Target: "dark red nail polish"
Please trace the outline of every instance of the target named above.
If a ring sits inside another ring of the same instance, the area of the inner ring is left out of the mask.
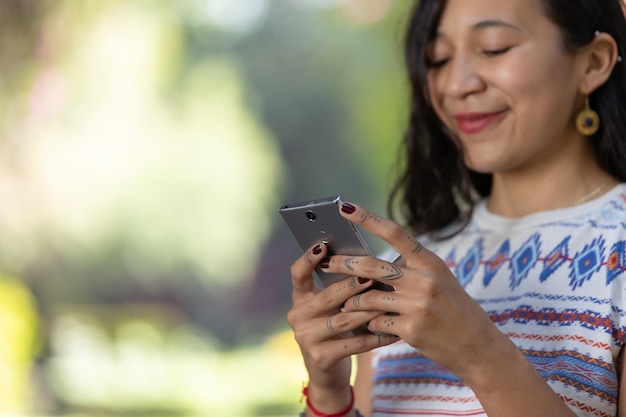
[[[363,285],[369,282],[371,280],[362,277],[358,277],[358,283],[362,285]]]
[[[322,252],[322,248],[320,244],[318,244],[313,248],[312,252],[314,255],[318,255]]]
[[[330,258],[324,258],[319,264],[320,268],[325,269],[329,268],[330,260]]]
[[[348,214],[352,214],[356,211],[356,207],[349,203],[343,203],[341,207],[341,211]]]

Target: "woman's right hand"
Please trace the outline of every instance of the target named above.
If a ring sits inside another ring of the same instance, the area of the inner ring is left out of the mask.
[[[290,267],[293,287],[292,297],[293,305],[287,315],[287,319],[294,332],[296,341],[300,347],[309,377],[309,399],[324,412],[327,407],[330,413],[343,407],[338,403],[347,402],[339,400],[349,391],[351,368],[350,355],[364,352],[397,341],[398,337],[390,335],[361,334],[353,336],[349,333],[385,312],[377,311],[337,312],[346,300],[370,287],[375,282],[354,276],[316,292],[313,279],[314,268],[327,256],[327,247],[321,243],[309,249]],[[337,397],[337,406],[332,400]]]

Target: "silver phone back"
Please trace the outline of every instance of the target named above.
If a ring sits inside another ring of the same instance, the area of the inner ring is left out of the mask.
[[[304,252],[315,244],[321,242],[327,245],[329,252],[329,256],[337,254],[342,255],[356,256],[371,255],[371,251],[361,232],[350,222],[340,215],[339,208],[343,202],[339,196],[325,198],[281,206],[279,211],[287,225]],[[316,267],[316,283],[321,289],[335,282],[345,279],[348,275],[327,273]]]

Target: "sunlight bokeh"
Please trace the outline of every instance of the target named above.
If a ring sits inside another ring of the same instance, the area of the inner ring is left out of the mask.
[[[303,407],[298,401],[306,374],[298,347],[285,319],[291,300],[289,266],[301,253],[276,211],[289,201],[341,193],[381,209],[389,179],[385,168],[396,150],[389,144],[401,135],[403,87],[397,50],[397,30],[407,3],[384,0],[112,0],[103,1],[59,0],[8,4],[0,15],[0,134],[0,325],[5,343],[0,344],[0,416],[131,417],[239,417],[296,415]]]
[[[188,8],[198,17],[222,29],[238,33],[244,33],[252,30],[263,22],[267,12],[269,4],[269,0],[248,0],[245,2],[237,2],[229,0],[187,0]]]
[[[226,285],[237,284],[253,270],[258,254],[256,248],[267,238],[270,228],[267,213],[279,204],[277,195],[282,169],[277,147],[271,135],[246,107],[241,83],[235,65],[227,61],[208,59],[191,69],[173,97],[168,97],[167,87],[173,76],[172,69],[181,58],[181,35],[164,9],[131,6],[123,2],[110,2],[79,26],[81,41],[73,44],[70,51],[58,51],[58,60],[44,64],[35,78],[30,94],[30,110],[23,121],[27,126],[20,140],[29,144],[19,156],[19,178],[6,171],[0,179],[22,189],[11,203],[11,209],[19,211],[21,223],[13,215],[10,227],[25,229],[34,226],[46,229],[61,246],[72,245],[84,251],[94,250],[117,234],[127,240],[128,262],[157,264],[159,268],[172,269],[179,263],[186,263],[201,275]],[[225,274],[221,263],[232,264]]]
[[[279,332],[260,346],[230,351],[220,350],[202,330],[180,324],[169,331],[146,319],[126,319],[115,328],[113,335],[108,335],[94,318],[74,313],[60,318],[55,334],[55,346],[62,353],[51,362],[64,396],[75,404],[107,406],[120,409],[153,409],[193,415],[230,416],[263,415],[270,413],[281,415],[295,414],[302,407],[298,402],[301,386],[306,376],[297,345],[290,331]]]
[[[0,279],[0,325],[3,341],[0,345],[0,415],[7,413],[25,411],[25,404],[30,398],[31,393],[29,387],[31,363],[35,353],[36,332],[39,324],[36,315],[34,301],[26,288],[14,278],[3,276]]]

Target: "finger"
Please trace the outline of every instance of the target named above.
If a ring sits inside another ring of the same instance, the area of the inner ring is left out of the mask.
[[[303,253],[292,265],[290,269],[293,288],[292,297],[294,301],[300,297],[310,293],[314,291],[314,283],[312,275],[319,262],[323,259],[327,252],[327,246],[321,243],[318,243]]]
[[[383,315],[371,320],[368,325],[368,329],[374,333],[398,334],[402,332],[401,328],[402,330],[404,320],[402,316],[392,315]]]
[[[361,279],[355,277],[354,276],[334,284],[324,289],[318,293],[311,292],[307,294],[301,294],[298,290],[293,292],[294,304],[288,315],[288,321],[292,328],[298,329],[304,333],[308,339],[302,343],[308,344],[318,342],[328,338],[327,334],[322,335],[316,328],[325,328],[325,321],[329,315],[333,315],[340,312],[340,307],[349,299],[360,292],[364,291],[373,285],[374,281]]]
[[[406,302],[406,299],[402,297],[402,295],[396,292],[372,290],[357,294],[345,302],[341,310],[343,312],[370,311],[381,311],[388,312],[392,314],[400,313],[402,309],[402,305]]]
[[[395,222],[385,218],[357,205],[350,203],[343,203],[340,209],[342,216],[354,223],[384,240],[400,254],[403,258],[411,258],[417,254],[426,251],[418,240],[409,232]]]
[[[336,255],[331,257],[323,259],[320,263],[320,268],[329,273],[343,273],[376,280],[391,285],[396,281],[404,277],[407,269],[392,262],[384,261],[374,257],[366,256],[354,256]]]
[[[394,334],[380,333],[374,334],[365,334],[333,342],[345,351],[349,351],[353,354],[366,352],[376,348],[397,342],[400,338]]]
[[[318,325],[320,332],[318,336],[318,340],[324,340],[330,337],[340,336],[349,332],[357,330],[374,318],[384,313],[376,311],[355,311],[350,313],[342,312],[326,317],[324,326]],[[320,324],[324,319],[320,319]]]
[[[348,299],[372,286],[374,281],[354,276],[344,280],[333,284],[319,292],[310,302],[311,307],[310,309],[313,314],[335,314],[338,310]]]
[[[318,346],[310,351],[308,355],[317,366],[323,369],[332,367],[337,361],[343,358],[354,354],[363,353],[379,347],[388,345],[397,342],[401,338],[391,334],[363,334],[357,336],[333,340]]]

